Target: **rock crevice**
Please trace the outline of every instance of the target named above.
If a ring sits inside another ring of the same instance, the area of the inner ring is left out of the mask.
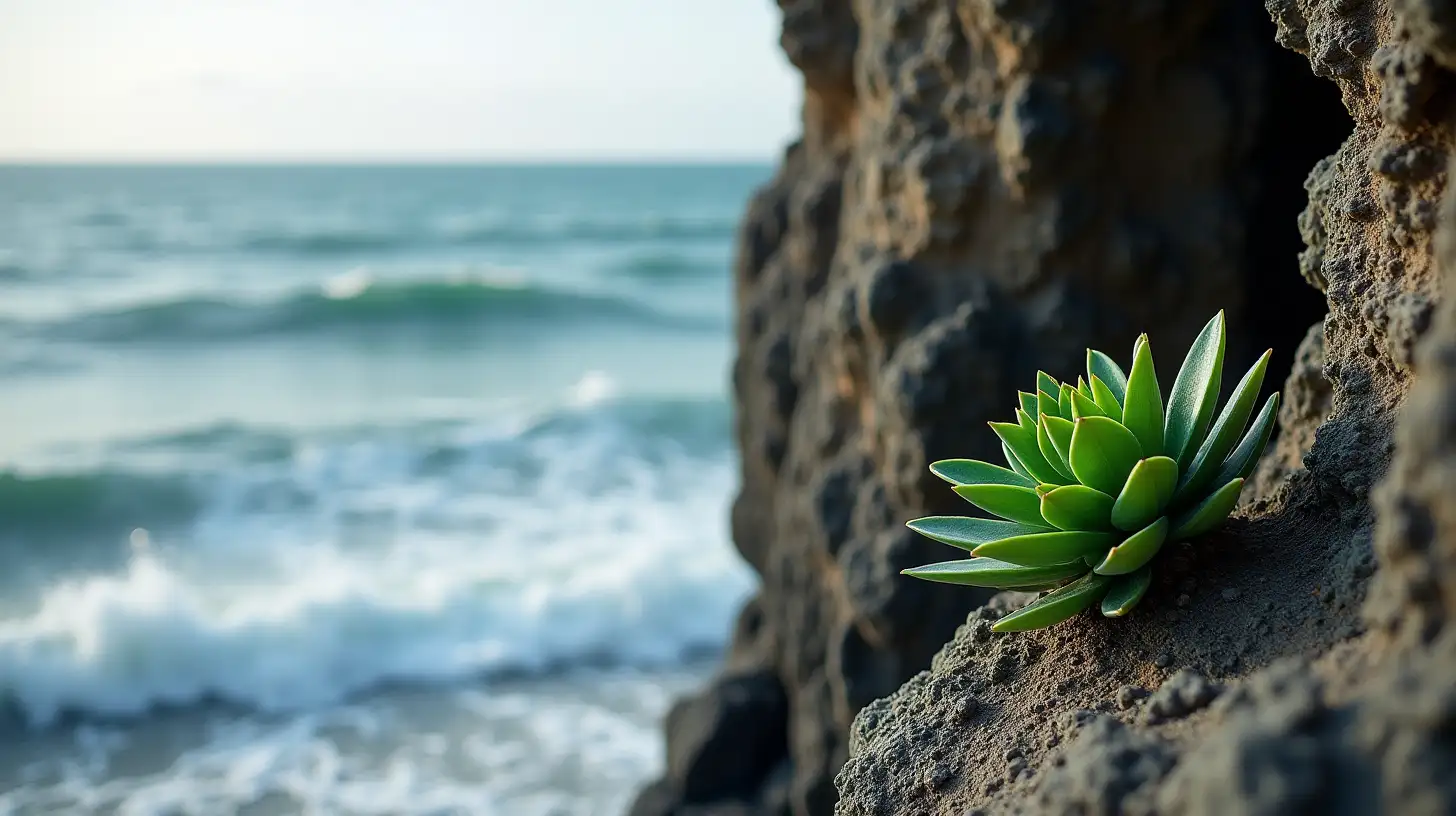
[[[784,51],[805,77],[804,134],[750,205],[739,234],[736,276],[738,358],[733,373],[743,480],[732,513],[733,540],[763,581],[740,621],[723,674],[668,718],[669,770],[638,799],[634,814],[1093,813],[1371,813],[1443,802],[1444,697],[1429,683],[1456,670],[1441,648],[1456,589],[1456,517],[1441,496],[1453,486],[1453,316],[1436,314],[1440,282],[1434,242],[1454,133],[1448,112],[1456,37],[1438,0],[1268,0],[1268,8],[1212,1],[781,0]],[[902,579],[900,569],[950,556],[902,526],[911,517],[965,509],[925,468],[935,458],[998,456],[984,421],[1005,418],[1038,369],[1074,377],[1088,345],[1114,352],[1146,330],[1160,348],[1182,349],[1218,307],[1229,312],[1233,360],[1273,347],[1288,372],[1278,438],[1226,529],[1160,556],[1159,581],[1131,619],[1078,619],[1046,632],[1000,637],[989,630],[1009,598]],[[1213,774],[1260,767],[1239,786],[1216,788]],[[1416,690],[1398,704],[1378,696],[1395,685]]]

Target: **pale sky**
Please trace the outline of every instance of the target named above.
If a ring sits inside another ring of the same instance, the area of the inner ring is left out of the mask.
[[[772,158],[796,132],[801,84],[777,46],[779,15],[773,0],[0,0],[0,160],[454,160]]]

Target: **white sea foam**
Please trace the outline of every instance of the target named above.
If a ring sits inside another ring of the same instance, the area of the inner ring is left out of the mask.
[[[373,279],[366,267],[356,267],[332,277],[325,281],[322,288],[325,296],[331,299],[344,300],[354,298],[366,291],[373,284]]]
[[[176,547],[145,532],[133,534],[130,561],[119,572],[73,575],[49,587],[31,612],[0,619],[0,689],[33,723],[47,723],[69,709],[119,716],[214,697],[266,711],[300,710],[332,704],[383,684],[447,681],[492,672],[535,671],[582,664],[672,665],[689,652],[718,646],[750,584],[749,573],[726,541],[726,506],[735,473],[727,451],[705,455],[655,443],[650,452],[613,420],[582,414],[577,425],[535,427],[505,438],[469,429],[455,432],[453,464],[431,464],[419,445],[374,438],[304,447],[288,462],[239,471],[213,483],[206,511]],[[270,498],[280,491],[307,499],[290,505]]]
[[[644,676],[629,672],[591,672],[575,682],[510,683],[482,690],[394,695],[268,720],[249,715],[178,713],[146,720],[28,737],[35,758],[18,768],[0,768],[0,814],[42,812],[115,812],[125,814],[234,813],[262,803],[264,812],[438,816],[442,814],[592,816],[622,813],[636,785],[662,767],[656,726],[672,698],[698,677],[693,671]]]
[[[554,816],[616,815],[663,762],[660,722],[672,697],[701,682],[707,663],[677,664],[684,650],[721,645],[752,578],[727,541],[727,509],[735,474],[723,388],[730,341],[728,261],[743,202],[772,168],[535,170],[523,168],[0,170],[0,210],[26,216],[1,220],[0,376],[6,384],[1,454],[0,555],[0,814],[114,813],[120,816],[249,813]],[[629,402],[692,402],[705,394],[709,403],[632,413]],[[16,728],[11,712],[54,728]],[[187,704],[222,696],[239,706]],[[28,189],[56,193],[27,203]]]
[[[582,377],[572,389],[571,399],[573,404],[579,407],[588,407],[602,402],[614,395],[617,391],[617,386],[614,380],[604,372],[592,371]]]

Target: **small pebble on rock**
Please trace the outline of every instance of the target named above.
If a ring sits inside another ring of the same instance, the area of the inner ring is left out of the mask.
[[[943,787],[954,777],[954,771],[949,765],[943,764],[937,764],[932,770],[927,781],[932,789],[938,789]]]
[[[1153,723],[1182,718],[1206,706],[1218,696],[1222,689],[1194,670],[1184,669],[1174,674],[1152,695],[1144,709],[1144,720]]]
[[[1149,692],[1143,688],[1131,685],[1124,685],[1117,691],[1116,701],[1119,707],[1124,710],[1129,709],[1148,696]]]
[[[955,712],[956,719],[961,722],[966,722],[973,718],[979,709],[979,704],[977,700],[971,697],[967,697],[960,701],[957,705]]]

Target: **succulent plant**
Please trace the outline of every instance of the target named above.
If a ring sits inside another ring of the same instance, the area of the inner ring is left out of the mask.
[[[1099,603],[1103,616],[1122,617],[1139,603],[1151,582],[1154,557],[1164,545],[1216,529],[1229,515],[1271,434],[1280,394],[1272,394],[1249,425],[1271,354],[1267,350],[1241,379],[1216,417],[1225,346],[1225,318],[1221,310],[1194,340],[1165,402],[1159,388],[1147,334],[1138,337],[1127,375],[1107,354],[1088,349],[1086,374],[1073,386],[1038,371],[1036,391],[1020,393],[1014,422],[989,422],[1001,442],[1008,467],[965,458],[936,461],[929,468],[967,501],[996,518],[933,516],[907,522],[910,528],[932,539],[970,551],[972,557],[908,569],[903,573],[925,580],[990,588],[1049,592],[994,624],[995,631],[1022,631],[1055,625]]]

